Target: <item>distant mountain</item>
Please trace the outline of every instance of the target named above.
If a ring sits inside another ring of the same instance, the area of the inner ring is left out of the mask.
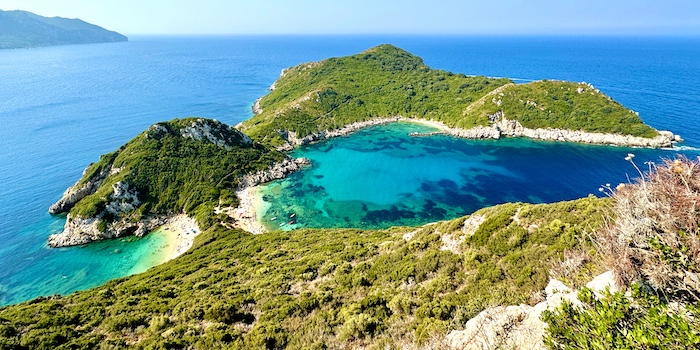
[[[24,11],[0,11],[0,49],[22,48],[61,45],[129,41],[126,36],[83,21],[79,19],[71,19],[59,17],[48,18]]]

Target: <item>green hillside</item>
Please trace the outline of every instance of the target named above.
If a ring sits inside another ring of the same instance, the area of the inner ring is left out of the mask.
[[[86,218],[97,217],[102,223],[98,227],[105,228],[116,222],[136,222],[152,215],[165,215],[184,212],[197,216],[200,225],[209,226],[215,205],[237,205],[238,201],[234,193],[241,177],[253,172],[266,169],[285,158],[283,154],[252,142],[247,136],[224,124],[212,120],[189,118],[156,124],[114,152],[102,156],[99,162],[89,166],[77,187],[91,182],[100,183],[96,191],[77,202],[74,206],[65,208],[73,218]],[[114,185],[118,183],[137,192],[137,201],[132,200],[134,208],[127,208],[116,214],[107,210],[109,203],[125,201],[115,197]]]
[[[586,198],[581,200],[546,205],[508,204],[482,210],[472,215],[485,217],[484,223],[473,233],[462,233],[464,218],[438,223],[422,228],[397,228],[379,231],[343,230],[304,230],[254,235],[216,225],[198,236],[191,251],[176,259],[135,276],[110,282],[101,287],[63,297],[44,298],[0,309],[0,348],[19,349],[147,348],[152,349],[242,349],[303,349],[344,348],[348,346],[370,346],[379,350],[391,345],[421,343],[457,327],[487,306],[524,302],[547,283],[549,266],[564,250],[578,245],[585,233],[600,226],[607,207],[604,200]],[[443,237],[455,239],[453,250],[443,250]]]
[[[5,49],[35,47],[60,45],[128,41],[127,37],[120,34],[80,20],[57,17],[48,18],[24,11],[0,11],[0,49]]]
[[[324,130],[333,130],[354,122],[400,115],[407,117],[438,120],[451,127],[467,128],[491,125],[488,116],[502,110],[508,119],[520,121],[526,127],[545,127],[625,134],[648,137],[655,137],[658,132],[643,123],[637,115],[586,85],[568,82],[536,82],[517,86],[508,79],[470,76],[431,69],[418,57],[391,45],[381,45],[356,55],[303,64],[287,69],[274,85],[274,90],[260,100],[261,113],[243,123],[241,130],[262,143],[278,146],[285,142],[280,133],[291,130],[299,137]],[[585,87],[586,93],[577,93],[579,87]]]

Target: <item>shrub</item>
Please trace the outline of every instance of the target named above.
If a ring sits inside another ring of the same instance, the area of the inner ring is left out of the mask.
[[[612,195],[615,202],[613,209],[615,218],[614,222],[598,232],[595,237],[606,264],[627,285],[637,281],[647,285],[675,300],[700,301],[700,238],[698,238],[700,217],[700,162],[681,158],[674,160],[665,160],[662,165],[656,166],[649,162],[649,171],[645,173],[640,172],[641,177],[633,185],[620,185]],[[633,154],[626,157],[636,167],[632,160]]]

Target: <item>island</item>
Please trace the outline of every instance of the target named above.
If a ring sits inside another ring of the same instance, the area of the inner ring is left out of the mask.
[[[8,49],[37,47],[61,45],[99,43],[128,41],[127,37],[116,32],[110,31],[96,25],[85,22],[79,19],[71,19],[59,17],[45,17],[25,11],[6,11],[0,10],[0,49]]]
[[[643,123],[638,116],[587,84],[547,81],[516,85],[507,79],[471,77],[428,69],[417,56],[386,44],[358,55],[304,64],[284,71],[269,94],[255,103],[256,116],[235,128],[211,119],[189,118],[157,123],[114,152],[102,156],[49,210],[55,214],[67,213],[65,232],[49,237],[49,246],[62,247],[133,234],[142,235],[176,215],[195,218],[201,231],[189,252],[143,273],[65,296],[44,297],[0,309],[0,346],[4,348],[227,348],[234,349],[415,348],[476,349],[487,348],[570,349],[587,343],[596,348],[697,348],[700,344],[698,251],[700,211],[695,207],[700,194],[700,163],[680,157],[657,165],[638,182],[600,188],[609,195],[548,204],[507,203],[482,209],[467,216],[416,227],[395,227],[379,230],[345,229],[304,229],[250,234],[229,213],[242,202],[236,193],[253,185],[282,177],[307,165],[305,159],[293,159],[283,151],[324,138],[343,135],[366,126],[400,120],[427,122],[444,126],[442,132],[465,138],[516,136],[610,144],[610,140],[570,139],[558,133],[619,136],[628,146],[647,139],[646,147],[665,147],[678,138],[671,133],[660,133]],[[631,152],[626,159],[638,169]],[[541,138],[526,134],[537,129]]]

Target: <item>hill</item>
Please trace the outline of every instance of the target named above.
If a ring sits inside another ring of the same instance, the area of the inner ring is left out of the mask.
[[[642,122],[638,115],[587,84],[581,83],[545,81],[516,85],[509,79],[472,76],[431,69],[418,57],[391,45],[381,45],[355,55],[302,64],[285,70],[271,88],[271,92],[257,102],[254,108],[257,115],[243,123],[239,128],[261,143],[286,149],[311,140],[319,139],[357,123],[365,125],[399,116],[411,119],[430,120],[442,123],[453,135],[473,138],[511,136],[524,136],[547,139],[636,146],[669,147],[674,136],[666,132],[662,134]]]
[[[122,348],[311,349],[359,347],[384,348],[423,343],[461,325],[487,306],[524,302],[548,283],[548,267],[565,249],[579,246],[584,233],[600,226],[607,209],[604,199],[586,198],[575,201],[544,205],[508,204],[482,210],[470,216],[417,228],[395,228],[377,231],[308,229],[288,232],[279,231],[256,235],[215,225],[198,236],[194,248],[179,258],[132,277],[112,281],[103,286],[64,297],[54,296],[0,309],[0,347],[42,349],[67,348]]]
[[[79,19],[70,19],[58,17],[48,18],[24,11],[0,11],[0,49],[23,48],[62,45],[128,41],[128,38],[120,34],[83,21]]]
[[[238,200],[235,195],[235,190],[247,175],[270,168],[277,164],[290,164],[285,155],[253,142],[250,138],[229,126],[213,120],[189,118],[156,124],[114,152],[102,156],[99,162],[92,164],[86,169],[82,178],[64,193],[63,197],[48,210],[53,214],[69,212],[64,231],[49,238],[49,245],[54,247],[85,244],[97,240],[135,234],[141,236],[162,223],[165,218],[175,213],[187,213],[195,218],[205,227],[211,225],[215,205],[236,207]]]

